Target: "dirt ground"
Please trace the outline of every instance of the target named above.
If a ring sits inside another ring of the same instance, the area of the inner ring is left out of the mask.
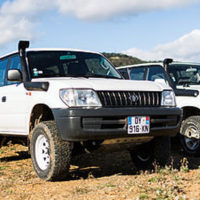
[[[97,151],[93,153],[78,155],[73,158],[68,179],[60,182],[45,182],[37,177],[33,169],[30,157],[27,152],[27,148],[21,145],[9,145],[1,147],[0,152],[0,199],[19,200],[23,199],[36,200],[60,200],[64,199],[77,200],[110,200],[155,199],[159,200],[166,199],[184,200],[189,199],[200,200],[200,158],[196,158],[184,157],[183,153],[177,143],[173,143],[172,162],[171,166],[165,167],[163,170],[156,166],[154,171],[138,172],[135,167],[130,158],[128,151],[112,152]]]

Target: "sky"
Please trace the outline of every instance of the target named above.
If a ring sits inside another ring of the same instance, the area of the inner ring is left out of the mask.
[[[187,61],[200,62],[200,0],[105,0],[0,0],[0,55],[8,53],[17,49],[18,40],[31,40],[30,48],[37,48],[54,47],[83,49],[101,52],[109,52],[122,53],[136,57],[145,60],[160,60],[169,57],[181,61]]]

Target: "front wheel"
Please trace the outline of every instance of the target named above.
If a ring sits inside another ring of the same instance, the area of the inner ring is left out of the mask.
[[[183,148],[186,154],[190,156],[200,156],[200,139],[195,138],[195,136],[199,136],[200,132],[200,116],[191,116],[182,122],[181,128],[180,141]]]
[[[33,130],[33,131],[30,143],[31,156],[34,169],[39,177],[42,179],[49,181],[53,181],[63,179],[66,175],[70,165],[71,154],[72,150],[72,144],[69,142],[60,140],[58,136],[57,131],[56,125],[54,121],[46,121],[38,124]]]
[[[132,160],[137,168],[138,169],[143,169],[141,170],[149,169],[153,168],[153,164],[154,162],[160,166],[163,167],[167,164],[168,164],[170,156],[171,150],[171,142],[170,137],[156,137],[151,141],[147,143],[140,145],[137,149],[130,151],[130,153]]]

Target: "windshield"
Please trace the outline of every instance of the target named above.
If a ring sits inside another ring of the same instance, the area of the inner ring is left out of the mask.
[[[170,64],[168,67],[168,72],[173,82],[177,85],[184,85],[182,86],[189,85],[195,85],[200,84],[200,65],[182,64]]]
[[[92,53],[79,52],[69,51],[40,51],[36,52],[28,52],[27,54],[29,67],[31,72],[31,78],[52,77],[95,77],[116,78],[121,79],[122,77],[106,59],[102,56],[98,54]]]

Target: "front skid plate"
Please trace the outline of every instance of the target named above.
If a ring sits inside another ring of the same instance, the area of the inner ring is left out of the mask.
[[[155,137],[151,136],[147,136],[149,137],[139,137],[129,138],[131,137],[127,138],[123,138],[111,139],[105,140],[102,144],[102,145],[106,144],[104,145],[111,144],[118,144],[129,143],[133,143],[138,144],[145,143],[150,141]]]

